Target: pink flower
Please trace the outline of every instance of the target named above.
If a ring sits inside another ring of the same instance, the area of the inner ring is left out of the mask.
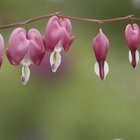
[[[99,77],[102,80],[104,80],[109,71],[109,68],[107,62],[104,60],[106,60],[107,52],[108,54],[109,41],[105,35],[102,31],[102,29],[100,29],[98,34],[93,40],[93,48],[95,56],[97,61],[94,67],[95,72]]]
[[[4,41],[2,35],[0,33],[0,67],[2,64],[2,62],[4,50]]]
[[[60,52],[63,51],[68,51],[74,39],[74,36],[71,36],[72,28],[72,26],[70,20],[66,18],[60,18],[56,16],[54,16],[49,19],[51,20],[49,20],[45,30],[45,36],[44,41],[45,39],[45,44],[47,51],[48,51],[52,52],[50,58],[50,62],[52,71],[55,72],[56,72],[57,68],[60,66],[61,62],[61,56]]]
[[[139,61],[139,54],[138,49],[137,51],[139,45],[140,33],[138,25],[136,24],[130,25],[132,24],[128,24],[126,27],[125,31],[125,35],[126,41],[130,50],[129,51],[129,60],[133,68],[137,68],[136,67]]]
[[[22,74],[21,81],[24,85],[28,82],[30,75],[30,71],[29,67],[31,64],[35,65],[39,65],[45,53],[45,48],[43,43],[43,39],[39,31],[35,29],[32,29],[28,31],[26,31],[22,28],[16,28],[12,33],[9,39],[8,48],[6,52],[7,57],[9,61],[12,65],[17,65],[21,64],[23,66],[22,69]]]

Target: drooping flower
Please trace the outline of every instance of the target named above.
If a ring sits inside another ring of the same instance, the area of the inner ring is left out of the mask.
[[[35,29],[30,29],[32,30],[27,31],[22,28],[16,28],[12,33],[9,39],[8,48],[6,52],[7,57],[9,61],[12,65],[17,65],[21,64],[22,66],[22,74],[21,81],[23,84],[24,85],[28,82],[30,75],[30,71],[29,67],[31,64],[35,65],[39,65],[45,53],[45,49],[42,36],[41,35],[39,31]]]
[[[70,20],[66,18],[62,18],[55,16],[54,16],[49,19],[51,20],[49,20],[45,30],[45,36],[44,38],[45,44],[47,51],[52,52],[50,56],[50,61],[52,72],[56,72],[58,67],[60,66],[61,62],[61,56],[60,52],[63,51],[68,51],[74,39],[74,36],[71,36],[72,30],[72,26]]]
[[[136,24],[128,24],[125,29],[125,35],[126,41],[128,45],[129,49],[129,60],[133,68],[137,68],[136,67],[139,61],[139,53],[137,49],[138,49],[140,38],[140,33],[139,26]]]
[[[94,68],[95,72],[99,77],[102,80],[104,80],[109,71],[109,68],[107,62],[105,61],[107,56],[109,45],[109,41],[105,35],[102,31],[102,29],[99,29],[99,33],[97,35],[93,40],[93,44],[92,42],[94,52],[97,62],[95,64]]]
[[[4,40],[1,34],[0,35],[0,67],[2,64],[3,57],[4,49]]]

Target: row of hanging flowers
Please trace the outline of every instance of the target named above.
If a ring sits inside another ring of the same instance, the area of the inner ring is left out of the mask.
[[[75,36],[72,36],[72,25],[71,23],[70,18],[54,15],[49,19],[45,29],[45,34],[42,36],[40,32],[37,29],[33,28],[29,30],[25,30],[24,28],[19,27],[14,30],[11,34],[8,43],[8,47],[6,51],[6,54],[10,64],[17,66],[18,65],[22,65],[22,72],[21,81],[24,86],[28,81],[30,76],[30,71],[29,66],[32,65],[39,65],[41,62],[46,52],[51,52],[50,59],[50,64],[52,72],[56,72],[59,67],[61,63],[61,53],[62,51],[67,52],[72,44],[74,40]],[[109,47],[109,41],[105,34],[103,32],[101,28],[100,28],[98,34],[93,38],[92,45],[96,60],[97,61],[94,66],[94,70],[101,80],[104,80],[109,71],[109,67],[107,61],[106,63],[106,59]],[[128,24],[125,29],[125,38],[129,48],[129,60],[133,68],[137,68],[136,67],[139,61],[139,53],[137,49],[138,49],[140,38],[140,33],[139,26],[136,24]],[[1,34],[0,35],[0,66],[2,63],[2,59],[4,51],[4,40]],[[122,20],[124,19],[122,18],[117,18],[116,21],[118,20]],[[125,17],[124,20],[131,18],[129,17]],[[98,22],[97,20],[93,20],[93,22]],[[12,26],[8,26],[6,27],[11,27],[15,25],[10,25]],[[82,20],[78,17],[77,20]],[[111,22],[115,19],[110,19]],[[74,18],[72,17],[71,19],[76,19],[74,16]],[[1,26],[2,29],[5,26]]]

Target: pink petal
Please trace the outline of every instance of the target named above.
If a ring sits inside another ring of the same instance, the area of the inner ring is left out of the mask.
[[[8,53],[6,53],[9,60],[11,64],[17,64],[17,66],[24,57],[28,50],[29,44],[30,44],[29,40],[26,39],[26,31],[22,28],[18,28],[14,30],[11,35],[9,39],[8,47],[7,52]]]
[[[137,24],[132,24],[134,25],[128,24],[126,27],[125,31],[125,35],[126,41],[128,45],[129,48],[132,49],[136,50],[137,49],[139,45],[139,41],[140,37],[139,28]]]
[[[64,51],[68,51],[70,47],[73,42],[75,37],[73,35],[71,38],[70,34],[67,33],[65,29],[63,29],[63,36],[61,38],[62,48],[63,46]]]
[[[59,20],[58,17],[54,16],[49,19],[51,20],[49,20],[45,30],[45,45],[47,50],[52,52],[57,44],[59,42],[62,35],[62,30],[59,24]]]
[[[59,25],[60,23],[60,26],[64,28],[68,33],[69,34],[71,34],[72,30],[72,26],[70,20],[67,18],[60,18]]]
[[[97,36],[93,39],[93,48],[96,58],[98,62],[103,61],[105,61],[107,54],[109,45],[109,41],[105,35],[100,28],[100,31]]]
[[[37,65],[40,64],[41,61],[45,53],[45,48],[43,43],[43,39],[39,31],[35,29],[31,29],[28,33],[28,38],[30,41],[29,50],[28,54],[33,63],[33,64]]]
[[[20,63],[15,63],[12,58],[8,49],[6,51],[6,55],[10,63],[10,64],[14,65],[18,65]]]

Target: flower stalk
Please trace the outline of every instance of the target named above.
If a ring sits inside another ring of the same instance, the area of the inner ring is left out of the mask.
[[[72,16],[70,16],[59,14],[59,12],[54,13],[50,14],[49,14],[33,18],[23,21],[10,24],[5,25],[1,25],[0,28],[1,29],[5,29],[14,27],[23,26],[33,22],[39,21],[45,19],[51,18],[52,16],[56,16],[62,18],[67,18],[71,20],[80,21],[86,22],[97,23],[107,23],[120,21],[124,21],[131,20],[140,21],[140,18],[135,17],[132,15],[130,15],[122,17],[115,18],[109,19],[97,19],[83,18]]]

